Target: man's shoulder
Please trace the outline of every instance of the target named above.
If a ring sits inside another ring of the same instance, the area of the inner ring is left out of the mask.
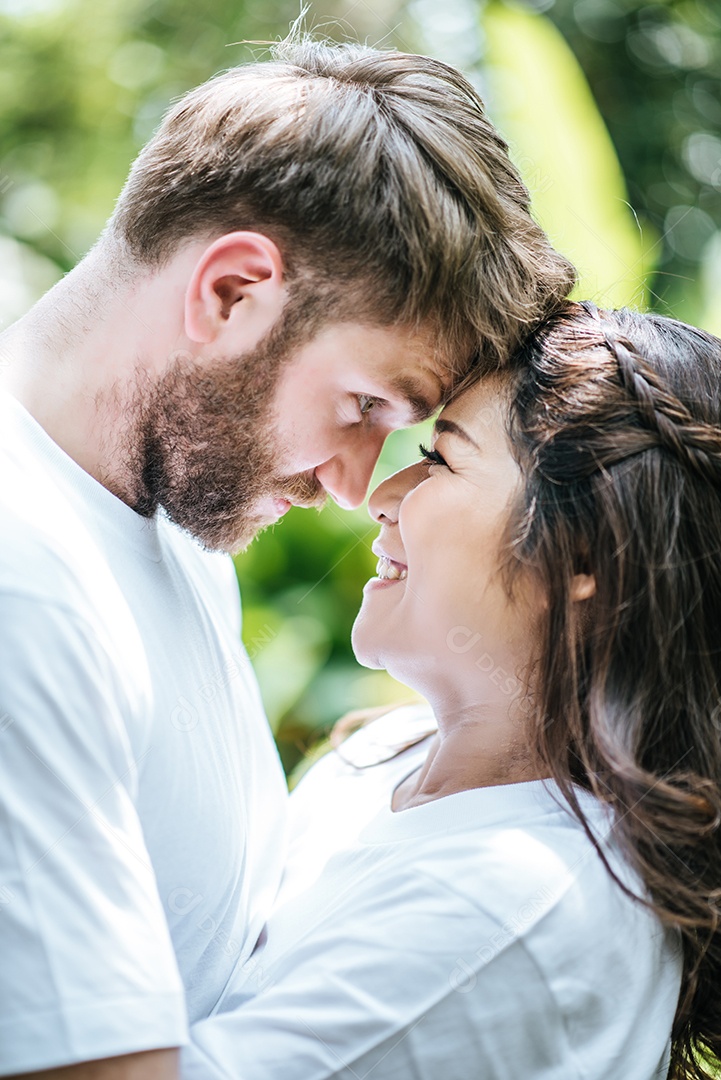
[[[66,596],[70,577],[77,580],[77,572],[73,565],[76,561],[71,538],[55,517],[44,517],[40,506],[33,508],[30,504],[27,490],[22,500],[8,496],[5,476],[0,485],[0,593],[27,593],[35,596],[51,594],[60,599]]]
[[[17,455],[6,455],[0,447],[0,609],[11,600],[15,605],[18,599],[63,609],[94,624],[109,595],[109,587],[112,583],[108,568],[80,507],[56,484],[53,476],[42,472],[34,461],[22,462]]]

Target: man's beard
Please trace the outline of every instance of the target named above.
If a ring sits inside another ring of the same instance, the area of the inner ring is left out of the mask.
[[[279,444],[273,406],[275,391],[291,346],[286,336],[272,333],[253,350],[238,357],[200,362],[182,353],[154,385],[137,388],[130,416],[130,458],[136,495],[130,505],[140,514],[150,518],[161,506],[171,520],[192,534],[208,549],[235,552],[243,549],[271,519],[258,513],[261,502],[277,497],[299,505],[322,505],[325,493],[313,474],[282,475],[284,453]]]

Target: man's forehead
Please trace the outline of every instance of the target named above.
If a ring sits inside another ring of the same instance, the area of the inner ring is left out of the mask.
[[[464,345],[452,344],[441,328],[431,324],[416,326],[399,326],[378,328],[373,332],[381,335],[380,346],[372,362],[374,373],[392,395],[409,406],[412,423],[419,423],[432,417],[452,395],[474,365],[475,351],[467,341]]]
[[[467,356],[461,356],[457,351],[451,360],[447,351],[431,348],[413,363],[402,370],[391,374],[389,381],[395,392],[410,404],[414,417],[414,422],[421,422],[428,419],[455,394],[457,388],[466,382],[474,366],[474,354],[469,350]]]
[[[411,372],[400,372],[387,379],[394,394],[410,406],[414,424],[419,424],[426,420],[437,411],[441,401],[440,390],[437,380],[428,376],[424,378]]]

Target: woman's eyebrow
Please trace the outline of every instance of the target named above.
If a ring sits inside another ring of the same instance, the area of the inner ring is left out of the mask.
[[[437,435],[443,433],[455,434],[480,451],[480,448],[473,438],[459,425],[453,421],[444,419],[442,417],[435,421],[434,432]]]

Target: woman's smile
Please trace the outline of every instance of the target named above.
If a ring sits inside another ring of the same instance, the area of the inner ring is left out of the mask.
[[[369,512],[381,529],[371,548],[378,558],[376,574],[364,587],[364,600],[352,634],[358,660],[370,667],[384,667],[401,682],[417,678],[419,669],[457,697],[463,684],[474,703],[479,695],[479,672],[475,662],[486,653],[493,656],[496,664],[512,672],[525,663],[532,615],[519,600],[526,587],[519,583],[512,603],[501,569],[507,545],[509,516],[520,484],[520,471],[509,442],[507,431],[508,387],[503,380],[488,378],[449,403],[435,424],[433,450],[420,449],[423,458],[385,480],[370,497]],[[477,648],[459,651],[453,644],[458,626],[477,642]],[[422,692],[428,697],[434,688],[424,682]]]
[[[407,576],[407,568],[403,567],[389,559],[385,557],[380,557],[376,570],[378,578],[391,581],[396,580],[404,580]]]
[[[372,546],[372,550],[378,557],[378,561],[376,569],[376,577],[371,579],[367,584],[371,584],[379,582],[386,584],[407,579],[407,566],[404,562],[394,559],[378,546],[377,540]]]

